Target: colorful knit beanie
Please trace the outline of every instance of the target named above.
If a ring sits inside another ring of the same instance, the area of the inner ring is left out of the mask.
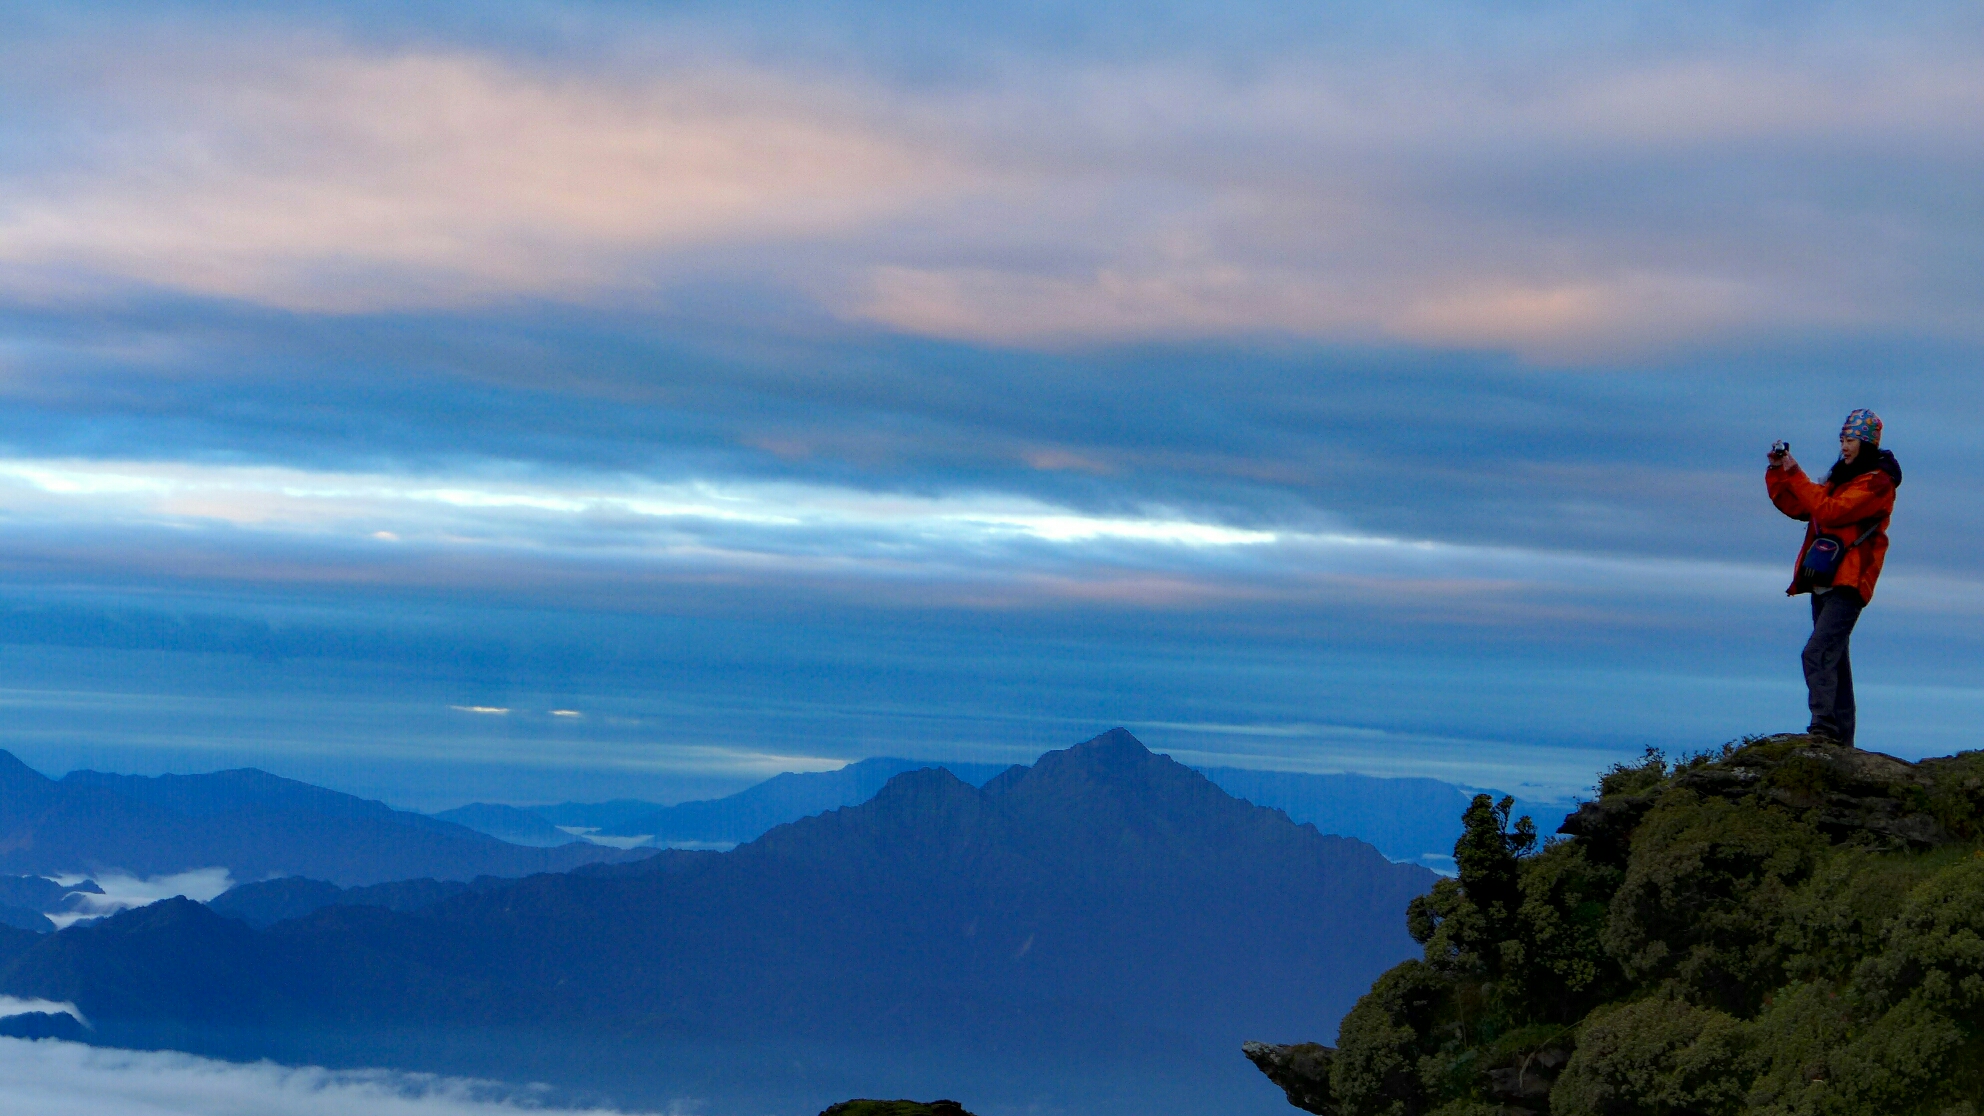
[[[1881,436],[1882,424],[1878,416],[1869,409],[1861,408],[1853,411],[1847,416],[1841,431],[1841,438],[1854,438],[1866,445],[1878,445]]]

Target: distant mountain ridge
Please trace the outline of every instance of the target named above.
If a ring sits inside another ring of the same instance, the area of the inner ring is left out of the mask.
[[[584,839],[558,827],[533,810],[501,804],[473,803],[461,807],[436,813],[432,817],[477,831],[514,844],[537,847],[552,847],[570,844]]]
[[[1313,824],[1322,832],[1355,837],[1374,845],[1394,860],[1441,866],[1450,862],[1454,845],[1465,830],[1461,818],[1477,789],[1428,778],[1382,777],[1350,773],[1306,773],[1220,767],[1197,768],[1228,793],[1256,804],[1283,810],[1295,821]],[[1576,802],[1560,800],[1518,800],[1515,814],[1532,814],[1540,829],[1552,832],[1576,806]]]
[[[466,880],[482,875],[513,876],[567,869],[595,861],[628,859],[629,853],[587,844],[526,849],[449,822],[251,769],[194,775],[132,776],[77,770],[56,781],[33,770],[9,753],[0,750],[0,873],[45,875],[121,871],[144,877],[219,866],[242,880],[298,874],[349,886],[423,877]]]
[[[907,771],[940,767],[973,786],[980,786],[1009,767],[1003,764],[937,762],[887,757],[860,760],[830,772],[783,773],[723,799],[687,802],[620,821],[617,826],[602,826],[602,833],[627,836],[652,835],[658,842],[683,841],[744,843],[755,839],[774,827],[832,809],[860,804],[874,797],[890,779]]]
[[[914,1065],[882,1085],[908,1095],[967,1078],[1023,1104],[1056,1072],[1043,1058],[1087,1059],[1072,1082],[1110,1060],[1164,1051],[1134,1088],[1087,1110],[1148,1113],[1151,1097],[1219,1098],[1234,1089],[1268,1092],[1229,1051],[1249,1035],[1329,1027],[1373,976],[1414,949],[1397,912],[1436,877],[1243,801],[1118,730],[972,787],[944,769],[901,772],[868,801],[781,826],[730,853],[677,852],[465,892],[410,912],[344,904],[256,930],[195,903],[171,900],[38,940],[0,970],[0,994],[76,1002],[106,1041],[315,1062],[341,1056],[414,1068],[460,1069],[461,1034],[518,1036],[499,1051],[504,1072],[552,1080],[576,1072],[576,1050],[624,1036],[648,1066],[673,1042],[755,1051],[826,1042]],[[743,1097],[777,1075],[754,1053],[740,1067],[700,1055],[696,1096]],[[850,1093],[841,1082],[731,1104],[714,1111],[819,1108]]]
[[[51,932],[57,928],[49,914],[70,912],[77,909],[76,900],[103,895],[103,889],[92,880],[82,879],[65,884],[53,879],[33,874],[18,876],[0,875],[0,924],[39,933]]]
[[[893,775],[924,768],[945,768],[969,784],[981,786],[1004,770],[1006,765],[874,757],[828,772],[784,773],[725,798],[693,801],[667,807],[635,801],[528,807],[476,803],[434,815],[507,840],[528,844],[556,844],[573,838],[555,826],[589,827],[604,835],[653,837],[654,843],[720,846],[746,843],[779,825],[830,810],[867,802]],[[1428,778],[1392,778],[1353,774],[1320,774],[1221,767],[1194,768],[1233,796],[1286,812],[1295,821],[1315,824],[1320,831],[1370,842],[1392,860],[1444,867],[1462,830],[1460,818],[1476,790]],[[1518,812],[1532,812],[1543,829],[1552,830],[1576,805],[1569,801],[1519,802]]]
[[[264,929],[276,923],[302,917],[330,906],[370,906],[395,911],[418,910],[471,891],[494,891],[515,881],[483,876],[471,882],[419,879],[345,888],[327,882],[294,876],[240,885],[207,902],[210,909],[228,917],[240,919],[256,929]]]
[[[628,822],[666,808],[663,804],[644,800],[618,799],[603,802],[583,803],[576,802],[520,807],[559,827],[591,828],[609,833],[622,834]]]
[[[670,806],[637,800],[521,806],[477,802],[432,815],[503,839],[526,843],[554,844],[550,833],[575,840],[567,830],[589,831],[603,837],[650,837],[656,845],[732,846],[754,840],[773,827],[836,808],[857,805],[872,798],[890,778],[904,771],[942,766],[973,785],[981,785],[1005,769],[1004,764],[944,762],[873,756],[826,772],[785,772],[724,798],[690,801]]]

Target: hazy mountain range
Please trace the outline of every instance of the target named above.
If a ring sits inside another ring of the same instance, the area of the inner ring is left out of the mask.
[[[467,827],[251,769],[151,777],[72,771],[57,781],[34,771],[9,753],[0,750],[0,873],[47,876],[117,871],[144,876],[223,867],[237,880],[296,874],[350,886],[422,877],[465,880],[481,875],[520,876],[643,855],[582,843],[553,848],[521,848]]]
[[[434,816],[520,844],[555,845],[575,839],[568,829],[621,838],[648,837],[657,845],[725,847],[753,840],[777,825],[868,800],[895,774],[923,768],[943,768],[971,785],[982,785],[1005,769],[1001,765],[875,757],[829,772],[785,773],[730,796],[666,806],[633,800],[529,806],[474,803]],[[1200,773],[1235,797],[1285,811],[1294,821],[1314,824],[1322,832],[1354,837],[1374,845],[1390,859],[1444,865],[1462,829],[1460,818],[1475,790],[1432,779],[1265,771],[1235,768],[1199,768]],[[1552,831],[1576,805],[1563,800],[1519,803],[1518,812],[1532,812],[1544,832]]]
[[[211,910],[261,929],[332,906],[367,906],[396,911],[417,910],[467,892],[496,890],[515,881],[502,877],[482,876],[471,882],[425,878],[346,888],[328,882],[293,876],[235,886],[207,903]]]
[[[732,846],[756,839],[773,827],[836,808],[860,804],[872,798],[895,774],[925,768],[942,768],[977,787],[1004,770],[1007,765],[944,762],[878,757],[852,763],[831,772],[783,773],[725,798],[693,801],[670,806],[634,800],[524,807],[477,803],[433,815],[508,840],[546,844],[573,839],[563,827],[594,832],[603,837],[650,837],[656,845]]]
[[[670,850],[640,861],[434,891],[438,901],[325,906],[261,930],[192,901],[169,900],[58,934],[0,939],[0,994],[73,1002],[94,1022],[96,1041],[318,1064],[372,1064],[539,1079],[653,1106],[695,1097],[707,1112],[813,1111],[846,1095],[970,1095],[975,1111],[1038,1104],[1084,1112],[1275,1112],[1284,1102],[1235,1052],[1246,1037],[1327,1033],[1375,974],[1414,951],[1399,912],[1436,877],[1233,796],[1118,730],[974,786],[941,769],[900,772],[867,802],[780,826],[729,853]]]

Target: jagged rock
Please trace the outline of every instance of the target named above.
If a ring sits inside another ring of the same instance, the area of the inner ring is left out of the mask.
[[[837,1103],[824,1110],[819,1116],[973,1116],[957,1102],[948,1099],[923,1102],[904,1100],[888,1100],[856,1099]]]
[[[1580,803],[1576,811],[1565,819],[1557,832],[1583,840],[1595,861],[1622,865],[1626,860],[1631,833],[1655,802],[1657,794],[1609,795],[1596,800]]]
[[[1250,1041],[1243,1044],[1243,1053],[1276,1085],[1284,1090],[1291,1105],[1320,1116],[1332,1116],[1335,1112],[1329,1084],[1330,1066],[1335,1053],[1333,1048],[1314,1043],[1279,1045]]]

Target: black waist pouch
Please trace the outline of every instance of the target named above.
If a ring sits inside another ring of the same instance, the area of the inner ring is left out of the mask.
[[[1831,587],[1847,552],[1880,535],[1882,530],[1877,519],[1864,522],[1853,543],[1845,543],[1838,536],[1827,533],[1818,534],[1806,551],[1799,568],[1800,578],[1809,587]]]
[[[1801,577],[1808,586],[1831,587],[1839,569],[1847,548],[1841,539],[1833,535],[1821,533],[1814,540],[1806,552],[1800,566]]]

